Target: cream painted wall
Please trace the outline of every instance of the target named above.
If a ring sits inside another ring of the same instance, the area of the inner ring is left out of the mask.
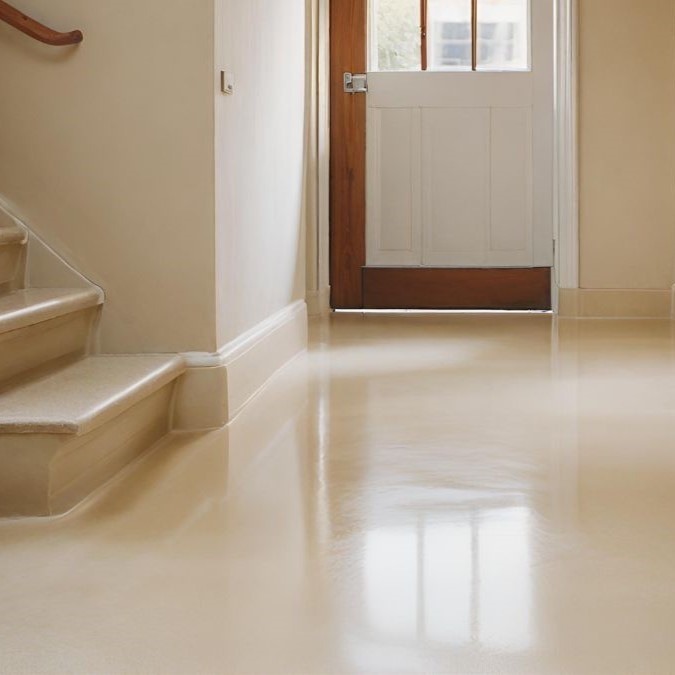
[[[324,315],[330,311],[329,232],[330,176],[330,159],[329,140],[330,118],[329,84],[330,78],[329,47],[330,28],[329,23],[329,0],[308,0],[306,21],[307,31],[307,53],[306,66],[307,88],[307,133],[306,180],[307,217],[306,227],[307,255],[306,279],[308,312],[315,316]]]
[[[673,262],[675,250],[675,3],[669,0],[580,0],[580,287],[595,289],[670,289],[673,280]]]
[[[221,346],[294,301],[305,298],[305,261],[303,176],[306,132],[305,123],[305,0],[216,0],[216,68],[234,72],[236,84],[234,96],[216,96],[216,204],[218,341]]]
[[[107,351],[215,351],[215,303],[213,97],[214,6],[211,0],[14,0],[18,7],[58,29],[82,28],[86,41],[77,48],[58,49],[39,45],[4,24],[0,25],[0,190],[12,209],[79,270],[106,290],[107,296],[102,327],[102,348]]]

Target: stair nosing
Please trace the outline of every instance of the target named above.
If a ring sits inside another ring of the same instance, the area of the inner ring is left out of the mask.
[[[36,434],[66,436],[82,436],[93,431],[179,378],[185,371],[186,367],[184,358],[178,354],[156,355],[140,354],[142,355],[97,355],[88,357],[63,369],[73,368],[85,361],[93,359],[133,358],[139,361],[155,358],[158,360],[158,365],[153,371],[131,385],[117,395],[107,399],[81,416],[71,420],[65,419],[58,421],[54,419],[30,421],[22,420],[3,422],[0,410],[0,435],[23,435]],[[60,371],[56,371],[42,379],[57,377]],[[164,359],[164,363],[159,363],[160,356]]]
[[[2,299],[14,297],[23,294],[29,296],[33,293],[38,298],[34,305],[29,305],[9,313],[9,317],[5,319],[0,311],[0,335],[48,321],[84,309],[95,307],[102,304],[104,300],[100,291],[95,288],[29,288],[12,291],[0,297],[0,310],[2,305]],[[44,292],[44,298],[39,300],[40,291]],[[49,301],[49,292],[56,294]]]
[[[22,245],[26,244],[28,240],[28,235],[26,231],[18,226],[10,226],[8,227],[0,227],[0,246],[6,246],[19,244]]]

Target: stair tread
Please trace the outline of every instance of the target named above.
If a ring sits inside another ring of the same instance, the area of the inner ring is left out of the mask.
[[[25,233],[20,227],[0,227],[0,246],[4,245],[21,244],[25,243],[27,238]]]
[[[7,219],[0,219],[0,245],[22,244],[27,241],[27,233],[23,228]]]
[[[69,313],[101,304],[104,300],[101,293],[97,288],[77,289],[32,288],[14,291],[0,296],[0,334],[52,319]]]
[[[94,429],[123,412],[181,375],[185,369],[184,358],[174,355],[114,355],[89,357],[0,394],[0,433],[44,433],[81,435]]]

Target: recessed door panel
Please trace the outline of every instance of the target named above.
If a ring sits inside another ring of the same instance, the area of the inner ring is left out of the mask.
[[[419,196],[420,185],[419,170],[419,110],[407,108],[380,108],[370,110],[368,118],[367,185],[367,218],[368,222],[367,263],[372,265],[421,264],[421,238]]]
[[[493,262],[503,261],[512,264],[528,264],[532,258],[532,137],[531,108],[494,108],[491,112],[491,177],[490,206],[491,216],[489,249]]]
[[[422,158],[424,246],[423,265],[453,264],[467,265],[484,263],[489,224],[490,132],[490,110],[483,108],[431,108],[422,111]]]
[[[531,266],[536,264],[533,247],[533,132],[531,103],[524,97],[526,105],[393,108],[369,107],[367,219],[368,245],[367,265],[479,266]],[[484,101],[484,91],[475,100]]]

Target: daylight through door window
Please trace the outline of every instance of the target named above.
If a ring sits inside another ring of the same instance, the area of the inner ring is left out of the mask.
[[[530,69],[530,0],[370,0],[370,71],[411,71],[426,70],[447,71],[460,70],[521,71]]]

